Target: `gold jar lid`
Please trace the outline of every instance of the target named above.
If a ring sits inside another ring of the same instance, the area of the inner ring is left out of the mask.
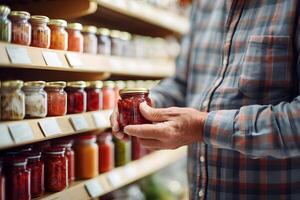
[[[9,7],[4,5],[0,5],[0,13],[3,15],[7,16],[10,12],[11,11]]]
[[[86,82],[84,81],[74,81],[70,82],[67,82],[67,87],[74,88],[85,88],[86,86]]]
[[[87,87],[90,88],[95,88],[99,89],[103,87],[103,82],[101,81],[90,81],[88,82],[87,83]]]
[[[19,88],[23,87],[24,83],[23,81],[19,80],[11,80],[7,81],[3,81],[1,85],[2,88],[11,88],[9,87],[15,88]]]
[[[46,83],[46,87],[51,88],[65,88],[66,86],[66,82],[62,81],[56,81],[54,82],[48,82]]]
[[[110,36],[113,38],[120,38],[121,36],[121,32],[117,30],[111,30],[110,32]]]
[[[47,16],[37,15],[33,15],[32,17],[31,15],[30,21],[34,23],[48,23],[49,22],[49,18]]]
[[[127,41],[131,40],[132,37],[130,33],[126,32],[121,32],[120,34],[120,38],[123,40]]]
[[[84,26],[82,30],[82,32],[96,34],[97,31],[97,27],[93,26]]]
[[[67,25],[67,29],[70,29],[77,30],[81,31],[83,28],[82,24],[78,23],[70,23]]]
[[[110,35],[110,30],[105,28],[99,28],[97,31],[98,36],[99,35],[108,36]]]
[[[149,93],[149,89],[145,88],[126,88],[122,90],[121,89],[119,93],[120,95],[124,94],[128,94],[141,93]]]
[[[46,83],[45,81],[28,81],[30,82],[25,82],[24,85],[26,87],[45,87]]]
[[[115,87],[115,83],[112,81],[104,81],[103,86],[104,87],[110,88],[114,88]]]
[[[119,81],[121,80],[115,82],[117,88],[121,90],[125,88],[126,86],[126,85],[125,81]]]
[[[27,19],[31,18],[30,17],[30,13],[25,11],[12,11],[10,14],[11,17],[17,17]]]
[[[60,19],[51,19],[48,24],[49,25],[59,26],[63,27],[67,27],[67,21]]]

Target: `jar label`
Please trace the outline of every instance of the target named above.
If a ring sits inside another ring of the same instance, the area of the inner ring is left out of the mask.
[[[60,67],[64,67],[64,66],[59,57],[57,53],[48,51],[42,51],[42,54],[45,61],[47,65],[47,66]]]
[[[61,128],[59,126],[56,119],[54,118],[46,118],[48,119],[43,119],[38,122],[39,125],[42,130],[43,133],[45,137],[46,137],[58,134],[62,134]]]
[[[116,171],[111,171],[113,172],[108,173],[107,178],[111,186],[114,187],[120,186],[122,184],[122,180],[120,175],[121,174]]]
[[[17,123],[9,124],[8,126],[13,138],[16,143],[19,143],[31,140],[33,139],[33,133],[31,128],[29,124],[25,122],[21,122],[23,123]]]
[[[96,112],[92,114],[93,118],[97,128],[106,128],[110,127],[109,116],[105,115],[107,114],[103,112]]]
[[[66,57],[68,61],[70,66],[74,68],[81,67],[83,64],[80,58],[79,58],[78,54],[74,53],[66,53]]]
[[[80,115],[78,116],[72,116],[70,119],[74,129],[76,130],[74,131],[80,131],[85,130],[89,128],[88,125],[88,124],[85,118],[83,118],[85,117]]]
[[[85,185],[85,187],[90,197],[93,198],[99,197],[103,192],[103,189],[101,185],[95,180],[90,180],[92,181],[88,181]]]
[[[0,147],[3,147],[8,145],[13,144],[13,141],[8,129],[9,128],[5,125],[0,125],[0,139],[1,137],[0,143]]]
[[[28,52],[26,48],[22,47],[15,46],[9,45],[7,47],[6,45],[6,50],[10,59],[11,63],[16,64],[32,64],[32,62],[28,54]]]

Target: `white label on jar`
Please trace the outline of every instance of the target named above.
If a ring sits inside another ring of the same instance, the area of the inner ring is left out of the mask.
[[[88,124],[86,120],[83,116],[79,115],[80,116],[72,116],[70,119],[73,126],[75,130],[75,131],[79,131],[83,130],[88,129]]]
[[[100,112],[95,112],[97,113],[93,113],[92,115],[97,128],[108,128],[110,125],[109,120],[105,114],[106,113]]]
[[[71,66],[75,68],[77,67],[81,67],[83,64],[81,60],[78,55],[79,54],[73,53],[66,53],[66,57],[70,65]]]
[[[14,143],[13,142],[13,141],[6,125],[0,125],[0,147],[3,146],[9,145]]]
[[[7,47],[6,45],[6,50],[10,59],[11,63],[16,64],[32,64],[32,62],[29,56],[26,48],[14,46],[8,45]]]
[[[63,67],[63,65],[57,53],[48,51],[42,51],[42,54],[45,61],[47,65],[47,66],[62,67]]]
[[[46,137],[58,134],[62,134],[62,132],[58,124],[56,119],[54,118],[46,118],[48,119],[43,119],[38,122],[40,127],[41,127],[43,133],[45,137]]]
[[[95,180],[90,180],[92,181],[88,181],[85,185],[85,187],[87,191],[88,192],[90,197],[93,198],[97,197],[101,195],[103,191],[103,189],[99,183]]]
[[[16,143],[18,143],[28,141],[33,139],[33,133],[31,128],[29,124],[25,122],[21,122],[23,123],[19,123],[9,124],[8,126],[11,133]]]
[[[119,173],[115,171],[111,171],[113,172],[110,172],[107,176],[109,182],[112,187],[116,187],[120,185],[122,182],[121,177]]]

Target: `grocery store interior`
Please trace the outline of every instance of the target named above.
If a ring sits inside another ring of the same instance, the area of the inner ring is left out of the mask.
[[[133,137],[118,139],[112,135],[109,117],[120,98],[120,91],[126,88],[137,88],[142,94],[146,93],[161,80],[174,74],[175,70],[175,58],[179,54],[181,37],[189,30],[188,18],[191,5],[190,0],[24,0],[20,1],[0,0],[0,78],[1,82],[0,161],[0,200],[59,199],[86,200],[84,199],[119,200],[181,200],[188,199],[188,188],[186,170],[186,147],[173,150],[150,151],[139,144],[139,140]]]

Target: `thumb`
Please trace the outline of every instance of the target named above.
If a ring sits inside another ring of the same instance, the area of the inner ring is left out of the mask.
[[[168,116],[166,110],[167,109],[158,109],[151,107],[145,102],[144,102],[140,104],[140,111],[144,118],[152,122],[159,122],[166,121],[168,120]]]

